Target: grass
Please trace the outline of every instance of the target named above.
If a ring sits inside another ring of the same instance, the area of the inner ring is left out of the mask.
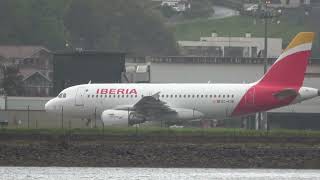
[[[195,21],[188,23],[173,25],[169,27],[174,33],[177,40],[200,40],[200,37],[212,36],[211,35],[212,32],[216,32],[220,36],[244,36],[245,33],[251,33],[253,37],[264,37],[264,24],[261,19],[257,19],[256,24],[254,24],[254,18],[247,16],[236,16],[223,19],[213,20],[203,19]],[[269,37],[282,38],[284,45],[288,44],[289,42],[298,32],[311,30],[307,24],[302,17],[294,16],[294,19],[290,18],[292,15],[287,15],[280,18],[281,22],[282,23],[278,24],[274,22],[269,24]]]
[[[121,128],[110,127],[102,129],[21,129],[23,128],[15,129],[3,129],[0,131],[0,135],[5,133],[6,134],[33,134],[56,135],[70,134],[91,135],[98,135],[123,136],[131,136],[135,135],[144,136],[177,136],[188,137],[197,136],[220,137],[305,137],[320,138],[320,131],[290,130],[282,129],[272,130],[268,132],[266,131],[247,130],[241,129],[235,129],[219,128],[211,129],[189,128],[179,128],[175,129],[163,128],[137,128],[133,127]]]

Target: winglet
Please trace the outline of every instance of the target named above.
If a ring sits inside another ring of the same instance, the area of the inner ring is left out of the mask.
[[[155,94],[151,96],[157,100],[159,100],[160,96],[160,92],[158,92]]]

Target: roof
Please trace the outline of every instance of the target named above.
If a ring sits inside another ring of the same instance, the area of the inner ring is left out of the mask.
[[[38,71],[36,71],[28,75],[24,76],[23,81],[25,81],[31,77],[38,74],[39,75],[45,79],[49,82],[51,82],[51,80],[46,76],[40,72]]]
[[[46,50],[44,51],[50,52],[49,50],[44,47],[40,46],[19,46],[9,45],[7,46],[0,46],[0,56],[1,56],[8,59],[9,58],[19,58],[23,59],[26,58],[31,57],[38,52],[42,50]]]
[[[116,51],[101,51],[91,50],[87,50],[79,51],[76,50],[72,51],[58,51],[53,54],[56,56],[67,56],[84,55],[124,55],[128,54],[126,52]]]

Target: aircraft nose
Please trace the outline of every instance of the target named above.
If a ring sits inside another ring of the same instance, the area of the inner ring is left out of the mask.
[[[49,100],[45,105],[45,111],[48,112],[52,112],[53,110],[52,100]]]

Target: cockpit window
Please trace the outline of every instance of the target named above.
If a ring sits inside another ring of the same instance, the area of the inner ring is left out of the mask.
[[[58,98],[66,98],[66,93],[60,93],[58,96]]]

